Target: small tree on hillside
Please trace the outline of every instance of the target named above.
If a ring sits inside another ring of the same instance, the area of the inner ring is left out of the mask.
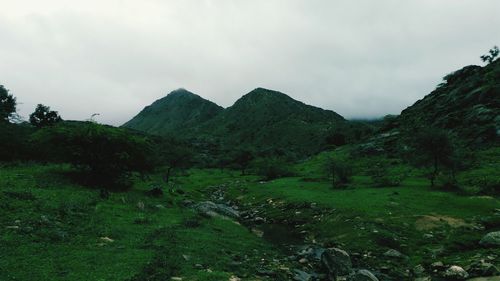
[[[53,125],[63,120],[60,116],[59,116],[57,111],[52,111],[51,112],[50,107],[42,105],[43,104],[38,104],[34,112],[30,115],[29,120],[32,125],[38,128],[41,128],[47,126]]]
[[[165,167],[165,172],[163,176],[163,180],[167,185],[169,184],[174,170],[179,170],[186,169],[190,167],[192,163],[193,154],[191,150],[184,145],[173,142],[167,141],[163,141],[155,147],[155,152],[157,156],[157,165]]]
[[[16,100],[8,91],[3,85],[0,85],[0,122],[9,122],[10,118],[13,117],[16,111]]]
[[[254,155],[252,151],[245,149],[239,149],[234,153],[232,158],[233,160],[232,162],[236,164],[236,165],[241,171],[243,176],[244,175],[245,175],[246,170],[255,156]]]
[[[434,187],[436,178],[440,171],[441,167],[450,169],[452,171],[452,175],[454,178],[454,146],[448,133],[444,130],[433,128],[421,130],[416,136],[414,146],[416,151],[415,158],[421,165],[431,167],[432,171],[430,176],[431,186]]]
[[[343,186],[351,181],[352,173],[352,169],[346,161],[341,161],[332,157],[327,157],[324,162],[324,170],[326,174],[331,180],[332,188],[337,188]]]
[[[487,54],[480,56],[480,57],[483,62],[487,62],[489,64],[493,62],[497,57],[500,53],[499,47],[495,46],[493,48],[489,50],[489,54]]]

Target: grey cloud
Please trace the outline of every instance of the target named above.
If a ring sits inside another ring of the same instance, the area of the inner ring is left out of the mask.
[[[267,87],[287,93],[294,98],[310,104],[334,110],[347,117],[373,117],[397,113],[432,90],[444,75],[467,64],[480,64],[479,56],[495,44],[500,44],[500,17],[500,2],[493,0],[330,1],[268,0],[244,1],[240,0],[102,1],[25,0],[13,1],[0,0],[0,81],[21,101],[20,114],[27,116],[37,103],[44,103],[59,111],[67,119],[85,119],[95,112],[101,113],[99,121],[119,125],[130,118],[146,105],[176,88],[184,87],[223,106],[229,106],[239,97],[256,87]]]

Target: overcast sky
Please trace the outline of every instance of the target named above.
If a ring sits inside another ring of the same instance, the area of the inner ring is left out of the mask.
[[[26,118],[40,102],[60,112],[64,119],[87,119],[94,113],[100,113],[99,122],[120,125],[135,115],[145,106],[176,88],[185,88],[224,107],[232,105],[239,97],[257,87],[264,87],[280,91],[306,103],[335,111],[348,118],[376,117],[399,112],[433,90],[445,74],[469,64],[481,64],[479,57],[495,44],[500,44],[500,0],[368,0],[364,1],[304,0],[203,0],[134,0],[90,0],[80,1],[58,0],[0,0],[0,82],[18,98],[20,114]]]

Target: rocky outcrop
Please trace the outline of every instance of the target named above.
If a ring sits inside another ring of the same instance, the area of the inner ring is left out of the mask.
[[[500,231],[495,231],[497,232],[491,232],[485,235],[480,241],[480,245],[487,247],[500,247]]]
[[[195,204],[193,207],[199,214],[207,217],[211,217],[222,216],[232,218],[237,220],[240,216],[239,212],[228,206],[221,204],[217,204],[213,202],[209,201],[206,201]]]

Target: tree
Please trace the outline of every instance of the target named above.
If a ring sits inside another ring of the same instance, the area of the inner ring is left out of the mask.
[[[29,120],[31,124],[38,128],[41,128],[46,126],[50,126],[62,121],[61,117],[59,116],[57,111],[52,111],[51,112],[50,107],[42,105],[43,104],[38,104],[34,112],[30,115]]]
[[[433,128],[428,128],[422,130],[416,134],[414,146],[416,151],[415,157],[418,162],[425,166],[431,167],[432,171],[430,176],[431,186],[434,187],[436,178],[440,171],[440,167],[448,168],[452,171],[452,175],[454,178],[454,146],[448,133],[444,130]]]
[[[0,122],[9,122],[10,118],[13,117],[16,111],[16,100],[3,85],[0,85]]]
[[[246,170],[251,162],[254,158],[254,153],[251,151],[247,149],[240,149],[236,151],[235,151],[232,158],[232,162],[236,164],[236,165],[241,171],[243,176],[244,175],[245,175]]]
[[[480,57],[483,62],[487,62],[489,64],[493,62],[497,57],[500,53],[499,47],[495,46],[493,48],[489,50],[489,54],[484,55],[480,56]]]
[[[144,173],[153,169],[151,143],[146,137],[132,134],[126,130],[89,122],[62,123],[44,128],[34,134],[33,141],[39,146],[38,150],[42,153],[45,151],[44,159],[69,163],[78,169],[84,175],[87,183],[96,185],[106,188],[125,188],[130,186],[133,173]]]
[[[331,180],[332,188],[340,187],[350,182],[352,174],[352,170],[349,164],[345,161],[341,161],[332,157],[326,157],[324,164],[324,169],[327,175]]]
[[[163,176],[163,179],[166,184],[169,184],[173,171],[177,169],[186,169],[190,167],[192,163],[193,154],[191,150],[184,144],[178,143],[172,140],[164,140],[157,144],[155,148],[155,152],[157,159],[157,165],[161,166],[165,166],[165,172]]]

